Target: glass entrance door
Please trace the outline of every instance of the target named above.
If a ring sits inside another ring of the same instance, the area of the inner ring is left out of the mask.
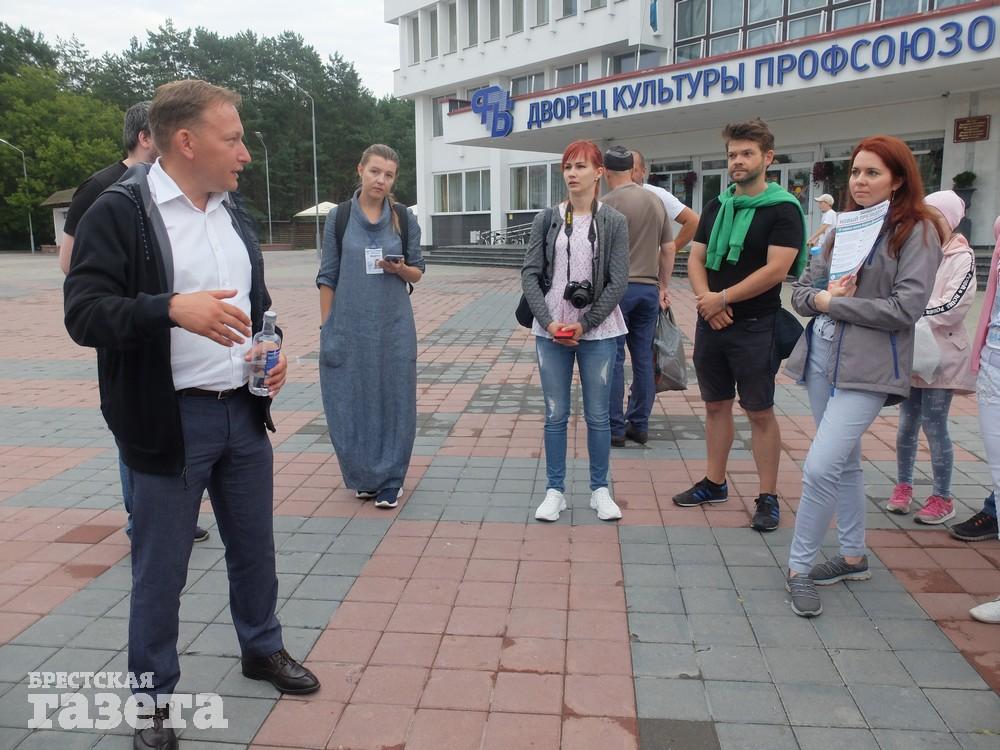
[[[811,209],[812,166],[808,164],[782,164],[773,166],[766,172],[766,179],[770,182],[776,182],[798,198],[807,217],[809,216]]]
[[[700,210],[704,212],[704,209],[712,199],[717,198],[728,183],[728,177],[725,171],[708,171],[701,174],[701,201]]]

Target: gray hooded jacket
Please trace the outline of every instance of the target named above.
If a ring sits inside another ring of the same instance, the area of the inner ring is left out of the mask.
[[[887,395],[886,405],[897,403],[909,395],[910,387],[915,323],[923,314],[934,285],[935,276],[941,260],[940,240],[931,222],[922,222],[916,226],[903,245],[898,259],[889,254],[885,226],[876,244],[858,273],[855,296],[832,298],[828,314],[837,323],[830,358],[826,366],[826,375],[831,387],[883,393]],[[792,305],[799,314],[813,318],[821,313],[813,304],[814,297],[826,287],[834,232],[827,232],[822,253],[813,256],[807,269],[793,285]],[[799,340],[786,365],[786,373],[800,383],[804,382],[815,320],[810,320],[804,335]]]
[[[598,261],[598,278],[592,280],[594,287],[594,303],[580,321],[585,333],[597,326],[612,313],[624,294],[628,284],[629,262],[629,244],[627,224],[624,215],[607,204],[601,204],[596,214]],[[539,284],[543,267],[542,249],[544,237],[545,267],[550,279],[554,266],[554,252],[556,241],[563,225],[558,206],[535,215],[528,246],[522,268],[522,288],[534,317],[543,328],[554,322]]]

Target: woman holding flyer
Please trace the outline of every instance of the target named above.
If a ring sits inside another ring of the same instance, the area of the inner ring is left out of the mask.
[[[942,259],[929,303],[918,325],[927,325],[940,358],[935,372],[914,373],[909,397],[900,404],[900,416],[896,442],[897,462],[897,483],[885,509],[896,514],[908,514],[913,497],[912,482],[920,429],[924,431],[930,448],[934,490],[913,519],[922,524],[941,524],[955,517],[954,501],[950,489],[953,464],[953,448],[948,429],[948,417],[954,393],[972,393],[975,389],[975,378],[968,365],[969,337],[964,324],[965,317],[973,302],[977,290],[975,256],[965,237],[955,230],[965,214],[965,204],[953,190],[945,190],[929,194],[924,202],[930,207],[940,231],[949,238],[942,248]]]
[[[805,617],[819,616],[823,609],[816,586],[871,578],[865,547],[865,495],[861,461],[861,439],[884,405],[899,403],[909,394],[913,353],[914,325],[923,313],[931,293],[944,242],[926,205],[917,164],[905,143],[891,136],[873,136],[862,141],[853,152],[847,212],[839,215],[837,229],[826,236],[822,253],[813,256],[810,265],[793,287],[792,303],[798,313],[812,319],[788,361],[787,373],[806,386],[817,429],[803,468],[803,486],[790,553],[787,584],[793,613]],[[837,518],[840,555],[818,565],[813,565],[832,517]]]
[[[590,469],[590,506],[601,520],[617,520],[622,514],[607,488],[611,439],[609,412],[611,379],[610,375],[617,349],[617,338],[628,333],[619,303],[627,287],[629,266],[628,228],[623,214],[596,199],[605,164],[599,148],[591,141],[576,141],[567,147],[562,158],[562,172],[569,199],[536,215],[522,269],[522,289],[531,309],[539,372],[546,408],[544,434],[547,481],[546,495],[534,513],[537,520],[555,522],[566,508],[565,489],[567,426],[570,410],[574,360],[580,373]]]

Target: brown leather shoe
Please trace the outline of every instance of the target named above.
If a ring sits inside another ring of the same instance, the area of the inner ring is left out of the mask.
[[[625,437],[632,441],[642,445],[646,444],[648,440],[648,432],[641,432],[637,430],[630,424],[626,428]]]
[[[133,740],[133,750],[177,750],[178,742],[176,734],[173,728],[163,726],[164,721],[169,718],[169,707],[155,708],[154,715],[139,718],[152,719],[152,726],[144,729],[136,729]]]
[[[268,681],[281,692],[291,694],[306,694],[314,692],[320,688],[320,682],[312,672],[296,661],[295,661],[284,648],[267,657],[243,657],[241,661],[243,675],[251,679]]]

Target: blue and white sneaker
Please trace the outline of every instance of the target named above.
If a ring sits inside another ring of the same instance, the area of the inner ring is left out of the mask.
[[[713,504],[726,502],[728,498],[728,487],[726,482],[719,484],[714,483],[706,477],[699,481],[692,487],[674,496],[673,500],[674,504],[683,507],[700,506],[704,504]]]
[[[761,493],[756,500],[756,511],[753,516],[751,523],[751,527],[756,530],[763,532],[772,531],[778,527],[780,518],[780,510],[777,495],[766,493]]]

